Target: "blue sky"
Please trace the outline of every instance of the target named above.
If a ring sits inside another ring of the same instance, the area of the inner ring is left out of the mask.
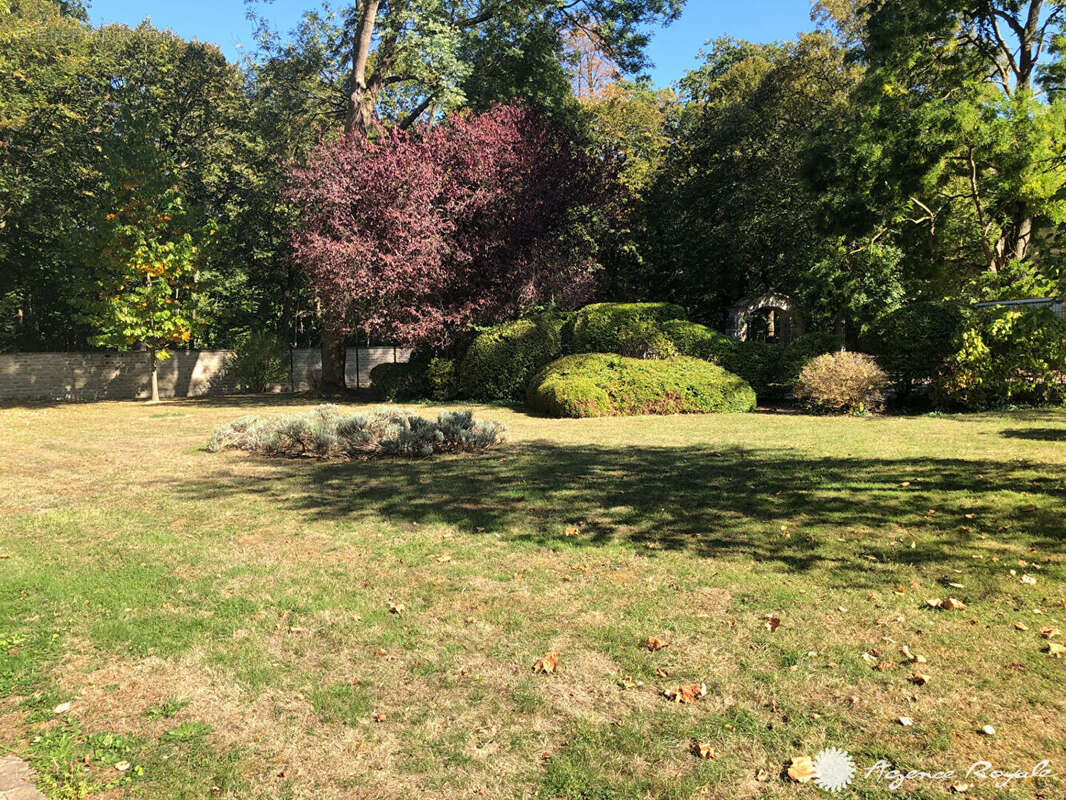
[[[669,85],[696,63],[698,51],[706,41],[724,35],[761,42],[793,38],[799,31],[810,30],[809,1],[803,0],[688,0],[686,11],[681,19],[668,28],[655,30],[648,54],[655,65],[650,74],[658,85]],[[181,36],[217,43],[229,58],[235,59],[254,46],[252,25],[246,18],[242,0],[95,0],[90,7],[93,23],[120,22],[134,25],[148,16],[157,27],[172,29]],[[288,30],[293,26],[303,9],[313,6],[313,0],[277,0],[273,4],[260,6],[281,30]]]

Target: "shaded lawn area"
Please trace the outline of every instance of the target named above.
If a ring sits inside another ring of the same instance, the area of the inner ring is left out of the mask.
[[[201,450],[213,426],[248,412],[276,413],[303,407],[299,399],[256,397],[144,405],[123,403],[0,409],[0,646],[0,744],[31,759],[54,797],[528,797],[561,798],[816,797],[822,790],[789,783],[780,773],[791,757],[835,746],[849,750],[862,769],[851,794],[869,798],[946,796],[951,783],[969,783],[975,798],[1061,796],[1062,778],[1017,780],[1007,789],[964,773],[977,759],[1014,772],[1048,758],[1055,773],[1066,773],[1066,661],[1045,655],[1042,629],[1066,629],[1066,449],[1066,412],[858,419],[759,414],[604,420],[546,420],[501,407],[476,409],[511,426],[509,444],[485,454],[428,460],[337,463],[277,460]],[[864,771],[882,758],[900,769],[957,770],[951,781],[912,781],[896,792]],[[705,682],[707,696],[693,705],[671,705],[661,690]],[[533,675],[531,665],[549,651],[561,652],[557,675]],[[967,603],[964,611],[933,610],[926,601],[951,595]],[[715,759],[692,755],[693,741],[712,745]],[[670,644],[654,653],[641,646],[652,635]],[[903,645],[928,663],[906,664]]]

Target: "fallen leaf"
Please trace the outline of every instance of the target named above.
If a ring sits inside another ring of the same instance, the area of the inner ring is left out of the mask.
[[[1061,636],[1061,631],[1057,628],[1051,627],[1040,630],[1041,637],[1045,639],[1052,639]]]
[[[927,607],[939,609],[943,607],[943,600],[936,598],[926,600]]]
[[[953,784],[949,787],[951,792],[959,794],[964,793],[968,791],[972,788],[972,784],[959,782]]]
[[[706,684],[690,684],[692,685],[680,686],[666,689],[663,693],[665,697],[675,703],[680,704],[692,703],[706,695]]]
[[[54,714],[61,714],[66,712],[70,710],[71,706],[71,702],[65,702],[56,706],[53,710]]]
[[[438,563],[446,563],[452,560],[450,554],[443,554],[437,558]]]
[[[385,712],[377,712],[373,718],[375,722],[382,723],[387,721],[387,716]]]
[[[556,674],[558,660],[561,655],[559,652],[552,651],[547,653],[544,657],[535,662],[532,669],[534,673],[543,674]]]
[[[662,667],[658,667],[655,671],[655,675],[660,678],[664,678],[669,677],[670,673],[668,669]]]
[[[564,531],[564,535],[567,537],[576,537],[580,535],[580,527],[574,526],[569,526]]]
[[[1064,655],[1066,655],[1066,645],[1055,642],[1049,642],[1042,652],[1044,652],[1053,657],[1060,658]]]
[[[913,720],[909,717],[904,716],[898,718],[898,723],[905,727],[909,727],[914,725]]]
[[[986,725],[981,728],[981,733],[988,736],[993,736],[997,733],[994,727],[990,725]]]
[[[912,674],[911,679],[912,682],[920,686],[924,686],[929,682],[930,678],[927,674],[922,673],[917,671]]]
[[[1027,631],[1029,630],[1027,625],[1020,621],[1014,621],[1014,628],[1019,631]]]
[[[920,664],[927,663],[927,659],[923,656],[919,654],[915,654],[911,652],[908,646],[903,646],[900,651],[907,662],[911,663]]]
[[[875,667],[878,671],[883,672],[889,671],[897,666],[896,662],[885,660],[881,660]]]
[[[390,604],[389,610],[391,614],[399,615],[403,614],[407,608],[402,604]]]
[[[812,780],[817,774],[813,761],[810,756],[800,756],[792,758],[787,771],[788,777],[793,781],[799,783],[806,783]]]
[[[948,597],[944,602],[943,607],[949,611],[961,611],[967,608],[966,604],[954,597]]]
[[[693,747],[693,751],[700,759],[705,760],[713,759],[716,755],[711,745],[707,743],[694,742]]]
[[[115,769],[121,772],[124,772],[129,770],[132,764],[128,761],[121,761],[114,765]]]
[[[775,632],[781,624],[781,619],[773,614],[766,614],[765,617],[766,621],[765,625],[770,632]]]
[[[1023,574],[1019,579],[1021,583],[1028,585],[1037,585],[1037,579],[1029,574]]]
[[[649,651],[654,652],[664,649],[669,646],[669,643],[657,637],[653,636],[647,639],[646,646]]]

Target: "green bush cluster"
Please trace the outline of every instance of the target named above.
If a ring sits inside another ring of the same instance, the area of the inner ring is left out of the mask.
[[[957,349],[959,338],[966,324],[966,310],[957,303],[923,301],[907,304],[882,316],[874,325],[867,339],[867,346],[893,380],[901,394],[907,394],[918,384],[932,380],[939,374],[948,358]]]
[[[682,306],[666,303],[599,303],[586,306],[573,314],[562,332],[567,351],[573,353],[621,353],[624,343],[640,336],[641,329],[647,337],[648,331],[647,323],[662,323],[672,320],[684,319],[686,315]]]
[[[459,366],[458,391],[465,398],[483,401],[506,400],[518,401],[523,400],[528,382],[536,372],[561,355],[563,347],[562,331],[571,315],[567,313],[547,312],[502,324],[480,334],[472,342]]]
[[[661,360],[642,360],[612,354],[590,353],[567,356],[552,363],[535,376],[529,387],[527,401],[533,409],[554,417],[592,417],[624,415],[731,412],[753,411],[756,403],[755,393],[744,380],[707,361],[685,356]]]
[[[889,384],[888,376],[873,357],[866,354],[845,351],[820,355],[809,361],[801,370],[795,385],[795,396],[808,408],[815,411],[835,413],[864,413],[878,410],[883,407],[884,391]]]
[[[754,388],[760,397],[780,395],[794,383],[804,365],[816,356],[841,349],[837,335],[826,333],[809,333],[801,336],[785,347],[763,342],[739,342],[724,334],[699,324],[681,320],[673,320],[663,324],[663,330],[674,343],[679,353],[710,361],[743,378]]]
[[[746,380],[761,397],[781,396],[795,380],[802,366],[814,356],[839,349],[838,339],[830,334],[808,333],[786,347],[757,342],[738,342],[715,330],[683,319],[684,311],[680,306],[664,303],[598,303],[574,312],[546,312],[499,325],[477,335],[458,364],[439,358],[424,363],[416,358],[408,365],[381,365],[370,375],[379,397],[384,400],[407,400],[424,397],[445,401],[456,396],[477,401],[522,401],[534,375],[563,354],[604,353],[640,359],[661,360],[683,355],[714,363]]]
[[[987,308],[970,311],[963,329],[956,338],[954,346],[935,376],[933,387],[934,401],[939,407],[968,410],[980,410],[1012,405],[1045,405],[1066,403],[1066,322],[1048,309],[1024,310],[1000,308]]]
[[[681,319],[675,319],[661,323],[662,330],[672,343],[680,355],[698,358],[722,365],[735,348],[737,342],[725,334],[700,324]]]
[[[455,360],[439,356],[433,356],[425,366],[424,375],[426,393],[431,400],[444,401],[455,399],[458,394],[458,372]]]
[[[371,386],[375,397],[384,402],[401,402],[425,398],[427,394],[426,369],[425,364],[417,360],[407,362],[379,364],[370,370]]]
[[[924,400],[939,408],[954,410],[980,410],[1011,405],[1062,404],[1066,399],[1066,322],[1048,309],[993,307],[976,309],[949,302],[914,302],[885,314],[874,325],[865,341],[897,386],[901,400],[922,384],[930,389]]]
[[[436,421],[386,408],[348,416],[336,405],[324,405],[303,413],[262,418],[254,415],[243,416],[215,430],[207,444],[210,453],[227,449],[239,449],[270,456],[336,458],[387,456],[425,457],[439,453],[472,452],[492,447],[503,440],[504,427],[495,421],[475,422],[471,412],[440,413]]]

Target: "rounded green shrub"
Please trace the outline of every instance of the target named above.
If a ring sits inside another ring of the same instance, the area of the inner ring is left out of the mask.
[[[727,370],[741,377],[749,383],[760,397],[767,398],[782,395],[784,389],[780,385],[782,348],[772,343],[754,341],[734,342],[734,347],[724,353],[720,365]]]
[[[972,311],[969,322],[957,339],[955,351],[945,359],[944,365],[934,380],[934,400],[940,407],[968,410],[980,410],[1012,405],[1058,405],[1066,402],[1066,322],[1048,309],[1024,310],[997,308],[988,308]]]
[[[662,323],[661,327],[663,332],[670,340],[680,355],[698,358],[722,365],[737,350],[737,342],[725,334],[704,325],[681,319],[674,319]]]
[[[555,417],[591,417],[625,415],[730,412],[753,411],[756,401],[755,392],[744,380],[707,361],[690,357],[678,357],[661,360],[642,360],[610,354],[590,353],[564,357],[545,367],[530,383],[527,399],[533,409]]]
[[[878,410],[883,406],[885,389],[889,384],[888,376],[871,355],[849,352],[837,352],[819,355],[804,366],[796,382],[795,395],[805,406],[816,411],[843,413],[860,413]]]
[[[682,307],[667,303],[598,303],[586,306],[573,314],[563,333],[566,351],[573,353],[620,353],[626,339],[632,337],[639,323],[661,323],[675,319],[684,319],[686,313]]]
[[[957,349],[960,334],[965,326],[966,312],[962,306],[953,303],[921,301],[905,305],[880,317],[873,326],[866,345],[903,393],[907,393],[918,383],[931,380],[940,372],[949,356]]]
[[[484,401],[503,400],[523,400],[530,377],[562,353],[562,330],[570,315],[565,313],[547,312],[500,325],[478,335],[471,344],[459,366],[459,393],[466,398]]]

